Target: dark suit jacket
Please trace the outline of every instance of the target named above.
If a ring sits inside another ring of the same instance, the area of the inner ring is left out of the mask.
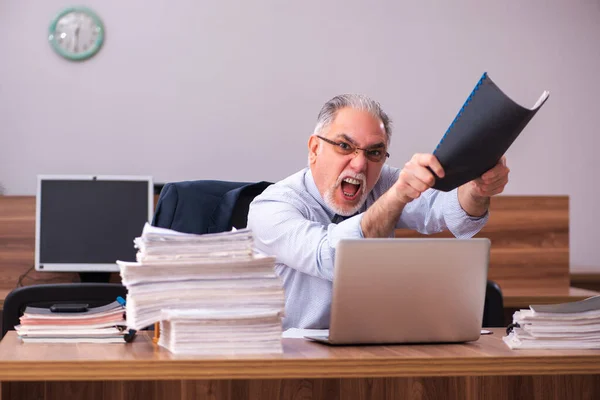
[[[166,184],[161,191],[153,219],[152,225],[175,230],[180,232],[202,234],[229,231],[233,227],[240,229],[246,227],[248,210],[250,202],[267,187],[273,183],[263,181],[256,183],[207,180],[200,180],[196,181],[186,181]]]

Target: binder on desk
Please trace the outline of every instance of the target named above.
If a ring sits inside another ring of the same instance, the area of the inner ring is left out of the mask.
[[[438,159],[444,169],[445,174],[443,178],[437,178],[433,188],[442,191],[449,191],[461,185],[479,177],[488,170],[495,166],[532,118],[546,101],[549,95],[549,91],[544,91],[533,107],[529,109],[518,104],[511,99],[503,92],[498,87],[485,72],[482,76],[443,136],[433,153]]]

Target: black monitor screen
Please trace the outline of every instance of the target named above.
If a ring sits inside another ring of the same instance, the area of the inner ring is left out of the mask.
[[[140,236],[144,225],[149,219],[149,181],[104,180],[42,180],[41,185],[39,238],[39,265],[46,263],[79,264],[111,264],[117,260],[135,261],[134,238]]]

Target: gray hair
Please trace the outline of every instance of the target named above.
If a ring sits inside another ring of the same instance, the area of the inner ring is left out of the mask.
[[[382,121],[388,143],[391,138],[392,122],[388,115],[384,112],[379,103],[364,95],[358,94],[342,94],[335,97],[325,103],[319,113],[316,126],[314,130],[314,134],[319,134],[329,127],[334,120],[339,110],[345,108],[350,108],[368,112],[374,117]]]

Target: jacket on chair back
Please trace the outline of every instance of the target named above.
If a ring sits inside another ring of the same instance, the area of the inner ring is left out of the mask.
[[[172,229],[179,232],[201,234],[229,231],[234,227],[238,229],[246,228],[248,210],[250,202],[267,187],[273,183],[263,181],[255,183],[208,180],[197,180],[171,183],[167,183],[161,191],[152,222],[154,226]]]

